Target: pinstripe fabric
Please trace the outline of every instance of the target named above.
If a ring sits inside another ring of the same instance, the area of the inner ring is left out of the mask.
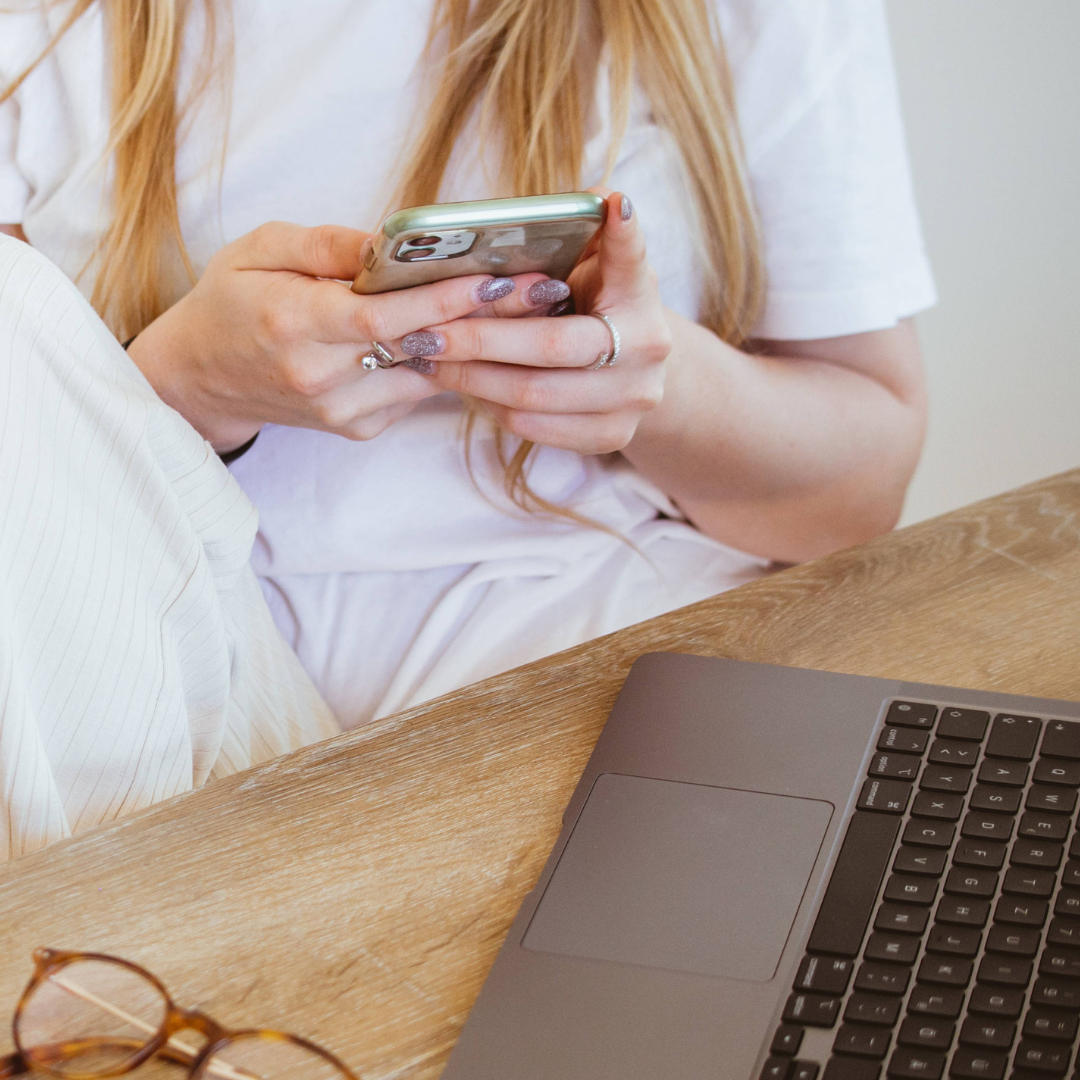
[[[71,283],[37,251],[0,235],[0,860],[7,859],[336,732],[336,723],[275,628],[248,562],[257,523],[254,509],[203,439],[160,400]]]

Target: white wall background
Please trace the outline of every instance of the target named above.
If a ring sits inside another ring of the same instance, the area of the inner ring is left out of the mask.
[[[931,391],[931,424],[926,450],[911,489],[903,521],[909,523],[1080,464],[1080,3],[1075,0],[889,0],[889,12],[919,203],[940,294],[939,307],[918,318]]]

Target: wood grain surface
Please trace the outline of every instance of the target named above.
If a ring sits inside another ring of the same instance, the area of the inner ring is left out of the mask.
[[[1080,470],[1047,480],[610,635],[236,776],[0,867],[0,1031],[29,974],[29,952],[36,945],[115,952],[158,972],[181,1005],[199,1005],[228,1026],[273,1026],[307,1035],[339,1053],[364,1079],[437,1077],[523,895],[531,887],[559,830],[561,815],[631,662],[644,651],[669,650],[1076,700],[1080,694]]]

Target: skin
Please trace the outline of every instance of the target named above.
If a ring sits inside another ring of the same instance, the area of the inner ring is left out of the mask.
[[[926,399],[918,345],[910,320],[886,330],[813,341],[761,341],[742,352],[662,305],[636,216],[621,218],[622,195],[605,192],[610,208],[597,246],[569,277],[577,310],[608,314],[623,336],[616,366],[587,370],[611,344],[605,324],[586,315],[531,319],[548,311],[528,303],[528,288],[543,275],[521,275],[511,296],[487,305],[474,294],[485,278],[463,278],[380,296],[360,297],[348,290],[369,236],[346,228],[268,224],[219,251],[194,289],[141,333],[129,353],[164,400],[184,415],[220,452],[244,443],[266,422],[318,428],[355,439],[373,438],[426,397],[448,390],[476,397],[504,428],[525,439],[586,454],[621,452],[673,499],[699,530],[734,547],[783,563],[810,560],[893,528],[925,436]],[[397,341],[421,328],[441,334],[443,347],[424,374],[404,367],[365,373],[357,361],[376,339],[401,356]]]

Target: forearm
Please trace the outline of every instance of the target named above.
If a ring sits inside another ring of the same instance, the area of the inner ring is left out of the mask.
[[[816,343],[791,343],[802,356],[752,355],[729,347],[704,328],[671,314],[674,341],[663,403],[643,420],[625,454],[636,467],[661,487],[703,532],[733,546],[780,561],[803,561],[863,540],[894,526],[921,447],[925,424],[925,402],[913,328],[904,324],[892,331],[833,340],[841,361],[822,357]],[[896,354],[875,373],[873,350],[882,346],[909,358],[897,377]],[[858,369],[843,362],[844,351],[859,348],[870,354]]]

